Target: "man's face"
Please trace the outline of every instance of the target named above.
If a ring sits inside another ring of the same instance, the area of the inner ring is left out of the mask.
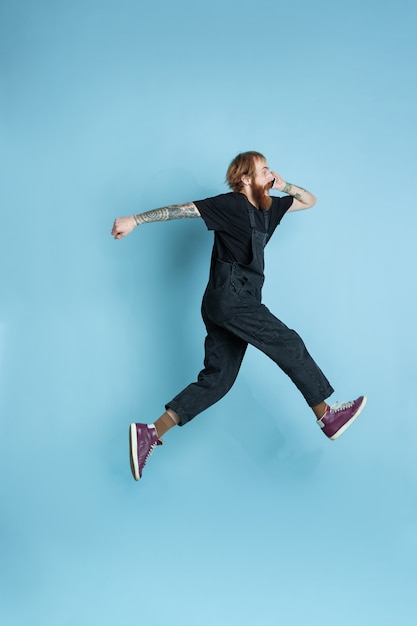
[[[258,159],[255,164],[255,175],[252,179],[251,188],[253,196],[259,208],[263,210],[268,210],[272,203],[269,193],[274,181],[274,178],[265,160],[263,159]]]

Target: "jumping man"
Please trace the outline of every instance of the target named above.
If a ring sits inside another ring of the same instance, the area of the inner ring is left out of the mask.
[[[115,220],[112,231],[114,239],[122,239],[138,226],[151,222],[185,218],[203,218],[207,228],[214,231],[214,242],[208,284],[203,297],[202,314],[206,330],[204,367],[197,379],[165,405],[165,412],[152,424],[135,423],[130,425],[130,458],[133,477],[139,480],[148,457],[156,446],[161,445],[163,434],[176,425],[183,426],[200,413],[221,399],[231,388],[237,376],[248,344],[253,345],[272,359],[290,378],[299,390],[312,410],[323,433],[331,439],[335,439],[343,433],[359,415],[366,403],[366,396],[361,396],[355,400],[330,406],[325,402],[334,390],[307,350],[300,336],[286,326],[262,304],[261,297],[264,280],[264,248],[285,214],[312,207],[317,200],[311,193],[282,179],[280,175],[270,170],[264,156],[256,151],[238,154],[230,164],[226,176],[227,183],[233,191],[203,200],[170,206]],[[281,197],[270,197],[271,188],[288,195]]]

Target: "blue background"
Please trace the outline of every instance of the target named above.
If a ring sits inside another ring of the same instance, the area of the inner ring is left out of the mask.
[[[416,621],[417,504],[416,497],[416,188],[416,7],[412,0],[267,1],[260,3],[224,0],[145,3],[132,0],[0,1],[1,136],[0,465],[0,621],[7,626],[88,626],[92,625],[273,626],[415,625]],[[346,400],[366,392],[369,404],[358,422],[336,443],[326,440],[294,385],[263,355],[250,348],[236,385],[224,400],[186,427],[172,430],[152,457],[139,484],[131,479],[126,446],[130,421],[154,421],[170,398],[194,379],[202,364],[204,331],[198,308],[207,277],[212,238],[200,219],[145,225],[120,242],[109,235],[115,217],[223,193],[225,169],[236,152],[249,149],[263,151],[270,165],[286,179],[312,191],[319,199],[313,210],[286,216],[267,250],[266,304],[284,321],[298,330],[336,390],[333,400]]]

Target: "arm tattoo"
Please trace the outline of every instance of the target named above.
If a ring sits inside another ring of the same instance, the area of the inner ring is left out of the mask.
[[[282,192],[287,193],[293,195],[294,198],[301,201],[302,196],[303,195],[298,192],[291,194],[291,189],[292,191],[293,185],[290,183],[286,183],[284,188]],[[307,191],[303,188],[299,187],[300,190],[305,192]]]
[[[176,219],[180,219],[196,217],[200,217],[200,214],[193,202],[188,202],[190,203],[169,206],[139,214],[133,216],[138,226],[144,223],[159,221],[166,221]]]

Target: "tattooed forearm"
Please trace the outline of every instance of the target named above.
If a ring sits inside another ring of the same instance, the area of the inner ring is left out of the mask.
[[[138,226],[145,223],[160,221],[166,221],[176,219],[182,219],[187,218],[200,217],[200,214],[197,208],[193,202],[177,205],[172,205],[139,214],[133,216]]]
[[[302,208],[308,208],[312,206],[317,202],[315,196],[305,189],[299,186],[286,182],[282,190],[283,192],[289,194],[298,202],[293,204],[289,210],[291,211],[298,210]]]
[[[294,188],[301,191],[302,192],[306,192],[306,190],[305,189],[287,182],[286,183],[283,192],[286,193],[293,195],[296,199],[301,199],[302,195],[299,191],[295,191],[297,192],[291,194],[291,192]]]

